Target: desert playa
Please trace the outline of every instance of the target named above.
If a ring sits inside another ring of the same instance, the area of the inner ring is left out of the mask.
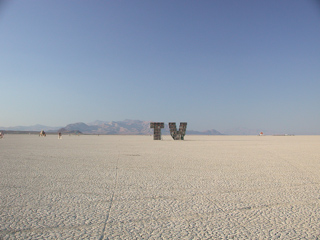
[[[154,141],[152,136],[75,136],[63,135],[61,140],[57,135],[49,135],[42,137],[35,135],[11,135],[7,134],[0,142],[0,239],[195,239],[320,239],[320,136],[186,136],[184,141],[173,141],[170,136],[163,136],[163,140]]]

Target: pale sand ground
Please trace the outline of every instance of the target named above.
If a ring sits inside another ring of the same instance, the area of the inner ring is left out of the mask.
[[[65,239],[69,238],[98,239],[274,239],[320,239],[320,136],[187,136],[185,141],[174,141],[168,136],[164,136],[164,141],[153,141],[151,136],[65,136],[59,141],[57,135],[44,138],[32,135],[6,135],[0,142],[0,239]]]

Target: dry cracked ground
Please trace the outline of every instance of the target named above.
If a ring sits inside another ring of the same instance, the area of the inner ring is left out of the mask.
[[[151,136],[71,136],[65,135],[59,140],[57,136],[40,137],[33,135],[6,135],[0,142],[0,239],[279,239],[320,239],[320,136],[186,136],[185,141],[174,141],[168,136],[164,136],[162,141],[153,141]]]

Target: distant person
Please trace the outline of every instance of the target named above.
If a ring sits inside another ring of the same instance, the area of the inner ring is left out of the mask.
[[[4,136],[4,135],[1,131],[0,133],[0,138],[3,138]]]
[[[43,130],[42,130],[39,135],[40,136],[45,137],[46,135],[45,131]]]
[[[62,135],[60,131],[58,134],[58,139],[62,139]]]

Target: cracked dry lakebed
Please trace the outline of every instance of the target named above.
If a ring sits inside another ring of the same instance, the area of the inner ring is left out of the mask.
[[[89,135],[71,136],[63,135],[61,140],[57,135],[38,136],[6,134],[0,143],[0,239],[320,239],[320,136],[186,136],[184,141],[173,141],[170,136],[163,135],[163,140],[154,141],[152,136]]]

